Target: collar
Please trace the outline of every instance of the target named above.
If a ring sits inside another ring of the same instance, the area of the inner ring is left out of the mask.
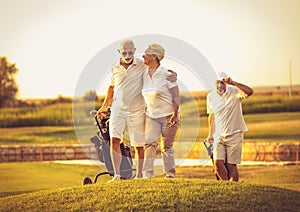
[[[162,72],[164,69],[162,65],[161,65],[157,68],[156,73]]]
[[[160,64],[159,66],[154,73],[155,74],[162,72],[164,69],[164,67]],[[149,70],[148,68],[147,70]]]

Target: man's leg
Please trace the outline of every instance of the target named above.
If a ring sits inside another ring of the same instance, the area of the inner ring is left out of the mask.
[[[237,165],[235,164],[227,164],[229,172],[229,180],[231,181],[238,182],[239,178],[239,174],[238,172]]]
[[[137,164],[136,169],[137,167],[136,174],[136,178],[140,178],[142,177],[142,173],[144,161],[144,147],[135,147],[135,154],[137,154]]]
[[[129,134],[131,146],[133,146],[135,151],[136,171],[136,178],[141,178],[142,176],[143,167],[144,161],[144,155],[145,135],[145,108],[140,108],[142,109],[134,110],[130,111],[127,115],[128,116],[127,121],[128,132]]]
[[[232,181],[238,182],[239,178],[239,172],[238,174],[237,164],[239,164],[241,163],[242,151],[242,146],[243,134],[241,131],[240,133],[236,133],[228,137],[227,141],[227,165],[229,172],[229,180]]]
[[[221,180],[228,180],[228,174],[227,169],[226,169],[224,160],[215,160],[214,163],[215,170],[217,175],[218,175]]]
[[[228,180],[228,173],[225,162],[226,160],[226,149],[225,145],[223,141],[223,137],[219,137],[217,141],[214,145],[214,151],[213,155],[214,161],[214,167],[215,173],[219,178],[221,180]]]
[[[112,159],[112,163],[114,170],[115,175],[112,181],[116,180],[120,180],[121,178],[120,172],[120,168],[122,157],[120,146],[120,139],[118,138],[113,137],[111,140],[111,146],[110,151]]]
[[[112,107],[111,110],[111,114],[109,124],[109,131],[111,140],[110,141],[110,155],[112,160],[112,164],[114,171],[115,175],[114,177],[111,181],[117,180],[121,179],[120,172],[120,167],[122,159],[122,155],[120,147],[120,143],[126,126],[126,117],[122,111],[117,108]]]

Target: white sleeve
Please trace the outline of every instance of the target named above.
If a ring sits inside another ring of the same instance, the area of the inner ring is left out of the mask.
[[[212,114],[213,112],[211,105],[210,98],[210,94],[208,94],[206,99],[207,105],[207,114]]]

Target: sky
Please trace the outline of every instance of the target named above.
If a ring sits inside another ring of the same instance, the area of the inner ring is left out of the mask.
[[[154,0],[150,1],[136,0],[124,1],[110,0],[0,0],[0,56],[6,56],[10,62],[15,63],[19,70],[16,79],[20,89],[19,98],[54,98],[59,95],[68,96],[73,96],[78,81],[84,69],[92,58],[104,48],[115,42],[127,37],[146,34],[158,34],[170,36],[188,43],[199,51],[209,62],[216,72],[224,71],[235,80],[251,86],[280,86],[289,84],[289,61],[292,65],[292,81],[293,85],[300,84],[300,0],[294,0]],[[181,70],[177,70],[179,79],[187,76]],[[184,82],[193,84],[191,78]],[[118,57],[116,48],[116,61]],[[199,88],[195,85],[195,91]]]

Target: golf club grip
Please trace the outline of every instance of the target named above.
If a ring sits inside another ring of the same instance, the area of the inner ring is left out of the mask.
[[[104,132],[103,132],[102,128],[98,119],[98,114],[95,115],[95,119],[98,129],[99,129],[102,136],[104,136]]]

